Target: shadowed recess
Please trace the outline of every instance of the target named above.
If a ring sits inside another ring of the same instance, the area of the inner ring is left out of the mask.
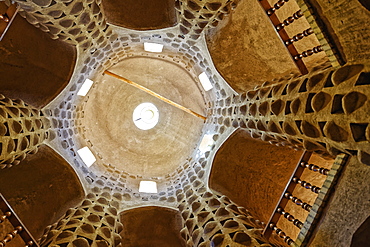
[[[185,240],[181,238],[180,233],[182,226],[182,219],[179,211],[169,208],[149,206],[151,207],[143,207],[121,212],[120,219],[124,227],[121,233],[122,241],[121,243],[123,247],[145,247],[150,246],[173,247],[185,247]]]
[[[278,147],[258,140],[254,140],[250,138],[248,133],[240,130],[232,135],[220,148],[215,157],[212,167],[209,183],[210,188],[227,196],[236,203],[247,208],[255,217],[262,221],[267,222],[286,185],[289,178],[299,160],[301,153],[284,147]],[[231,177],[233,182],[229,183]]]
[[[82,186],[77,176],[74,171],[66,161],[53,150],[46,145],[42,145],[37,153],[33,155],[28,155],[19,165],[6,169],[1,170],[0,175],[0,191],[9,203],[31,233],[36,239],[40,237],[46,227],[55,222],[66,212],[68,208],[76,206],[82,200],[84,193]]]
[[[361,4],[361,5],[367,9],[369,12],[370,10],[370,2],[367,0],[358,0]]]
[[[174,26],[177,22],[175,10],[175,1],[171,0],[127,0],[123,1],[111,0],[102,0],[103,6],[108,22],[119,26],[136,30],[148,30],[159,29]]]
[[[37,108],[41,108],[47,104],[55,97],[56,97],[67,84],[72,74],[74,67],[77,54],[75,47],[58,40],[52,40],[47,33],[44,32],[28,23],[25,19],[18,15],[10,27],[4,38],[0,43],[0,76],[1,80],[0,87],[0,92],[6,96],[13,99],[22,99],[27,103]],[[4,3],[0,3],[0,10],[4,9]]]
[[[351,245],[351,247],[365,247],[369,245],[370,239],[369,229],[370,227],[370,215],[361,225],[356,231],[353,235]]]

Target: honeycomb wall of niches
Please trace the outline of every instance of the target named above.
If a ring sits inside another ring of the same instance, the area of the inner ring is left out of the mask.
[[[1,95],[0,96],[0,168],[10,167],[18,164],[25,158],[28,153],[33,153],[37,152],[37,148],[44,140],[48,138],[49,133],[48,129],[49,125],[48,121],[44,117],[42,112],[29,106],[21,100],[12,100]]]
[[[189,246],[207,246],[212,243],[215,246],[226,246],[227,244],[241,246],[270,246],[260,235],[263,228],[264,224],[253,218],[245,208],[239,207],[232,202],[226,197],[221,195],[217,195],[206,189],[203,184],[193,185],[189,184],[176,191],[176,199],[179,203],[178,208],[184,221],[184,225],[180,233]],[[122,231],[123,224],[118,221],[117,213],[126,205],[121,203],[124,198],[123,194],[115,189],[110,178],[105,178],[101,177],[92,183],[91,191],[86,197],[79,207],[68,210],[64,218],[46,229],[41,242],[41,246],[47,246],[51,245],[62,246],[71,243],[77,246],[96,246],[94,244],[106,246],[119,246],[121,239],[117,234]]]
[[[234,1],[226,0],[215,1],[189,0],[176,0],[175,5],[180,17],[180,30],[183,35],[187,35],[190,39],[194,40],[198,39],[205,28],[209,28],[216,27],[232,10],[236,8],[238,0]]]
[[[245,124],[243,120],[239,118],[239,114],[241,115],[245,115],[247,110],[246,108],[241,109],[241,111],[237,111],[237,109],[235,109],[235,105],[238,104],[245,99],[247,93],[242,93],[238,95],[233,96],[227,95],[225,91],[221,91],[223,98],[220,100],[216,101],[211,114],[214,118],[214,122],[220,125],[225,125],[225,127],[245,127]],[[260,85],[255,86],[254,90],[257,90],[265,86],[272,86],[284,83],[300,76],[300,74],[296,73],[291,73],[280,78],[276,78],[270,81],[266,81]],[[312,69],[311,73],[322,71],[332,66],[325,60],[323,63],[317,65]]]
[[[116,246],[121,242],[121,238],[118,233],[122,230],[122,225],[118,220],[119,203],[116,194],[112,194],[109,188],[99,189],[95,187],[86,197],[83,201],[80,206],[69,209],[66,213],[65,217],[58,222],[46,228],[40,242],[42,246],[66,246],[71,243],[74,246]]]
[[[84,81],[88,78],[93,78],[96,73],[99,73],[108,68],[124,57],[130,57],[134,52],[134,44],[141,47],[142,42],[147,39],[141,38],[134,42],[137,37],[133,35],[127,35],[123,40],[112,33],[112,41],[102,48],[94,50],[91,57],[87,56],[82,62],[78,62],[78,66],[73,76],[70,84],[62,95],[49,105],[45,112],[47,112],[60,142],[59,146],[69,154],[75,155],[76,151],[73,140],[74,136],[78,134],[83,135],[83,127],[78,120],[84,117],[83,106],[84,102],[78,99],[77,92]],[[199,67],[205,69],[210,74],[215,87],[215,92],[219,88],[224,87],[220,77],[212,71],[206,59],[202,54],[201,50],[196,46],[191,46],[184,55],[179,55],[159,55],[161,59],[165,59],[184,65],[179,61],[188,58],[189,63],[186,68],[190,73],[195,74],[194,67]],[[153,54],[140,52],[139,55],[146,56],[154,56]],[[163,39],[163,37],[159,38],[156,34],[151,37],[156,40]],[[168,33],[167,39],[170,36],[175,39]],[[223,89],[224,95],[227,92]],[[210,101],[206,104],[211,105]],[[191,60],[187,57],[190,57],[194,60]],[[201,65],[197,65],[199,62]],[[177,43],[177,41],[172,42]]]
[[[102,175],[95,179],[91,177],[87,176],[86,179],[90,184],[95,184],[100,186],[109,185],[115,193],[120,194],[120,202],[127,207],[146,205],[152,205],[173,207],[177,207],[174,182],[165,178],[144,178],[138,175],[128,173],[124,171],[117,169],[111,164],[104,164],[100,161],[97,161],[101,167],[103,167]],[[158,191],[157,193],[149,193],[139,192],[139,183],[143,180],[147,181],[147,180],[156,182]]]
[[[21,7],[20,13],[27,21],[43,31],[49,33],[53,39],[60,39],[73,44],[78,44],[86,50],[92,43],[98,44],[103,41],[107,26],[104,14],[101,8],[101,0],[92,0],[84,1],[80,0],[66,1],[56,1],[48,0],[36,1],[27,0],[25,1],[17,1]],[[216,2],[205,2],[198,0],[188,1],[175,1],[176,8],[180,15],[180,23],[179,28],[182,35],[188,34],[192,40],[197,40],[205,27],[214,27],[237,6],[237,1],[228,1],[224,0]]]
[[[73,95],[71,93],[68,98],[62,101],[57,105],[53,107],[49,107],[43,110],[45,117],[49,120],[50,124],[49,137],[47,143],[59,152],[67,161],[70,164],[75,168],[79,176],[83,178],[87,176],[94,179],[98,176],[86,166],[81,159],[77,154],[77,150],[81,148],[81,146],[76,144],[75,139],[79,138],[74,118],[76,114],[75,109],[76,106],[72,103],[71,99]],[[81,183],[82,182],[85,188],[90,186],[86,179],[82,179]]]
[[[368,115],[370,111],[369,96],[370,74],[363,70],[364,65],[350,65],[337,69],[327,69],[323,71],[317,71],[306,76],[295,78],[272,85],[265,85],[255,90],[249,91],[235,98],[229,98],[223,101],[218,101],[216,111],[220,113],[218,121],[223,122],[226,126],[231,125],[249,130],[252,136],[277,145],[285,145],[295,148],[301,148],[318,153],[326,157],[332,157],[342,152],[352,155],[357,155],[361,162],[370,164],[369,144],[370,138],[370,131]]]
[[[205,157],[184,163],[179,170],[178,178],[167,184],[168,191],[175,192],[168,202],[164,194],[158,198],[153,197],[148,200],[143,197],[141,205],[148,204],[152,205],[155,200],[162,200],[169,206],[173,199],[185,222],[181,235],[189,246],[208,246],[211,242],[216,246],[225,246],[229,244],[240,244],[240,246],[271,246],[260,235],[264,224],[251,216],[247,210],[232,203],[227,197],[212,193],[201,180],[205,173],[201,166],[207,162]],[[87,177],[91,185],[91,192],[81,206],[69,211],[64,219],[46,230],[44,243],[64,244],[73,242],[85,244],[98,239],[108,241],[104,236],[98,236],[91,234],[93,230],[99,235],[101,227],[105,232],[101,233],[107,236],[116,234],[118,228],[105,224],[104,226],[97,223],[92,227],[86,225],[94,224],[94,215],[99,214],[104,206],[109,200],[109,207],[113,207],[117,210],[132,206],[129,202],[139,196],[126,189],[130,179],[137,179],[121,171],[115,170],[113,166],[107,165],[104,176],[98,176],[94,179]],[[85,234],[89,233],[90,235],[81,235],[79,229],[83,230]],[[100,197],[97,201],[92,199]],[[116,223],[118,227],[122,225]]]
[[[117,34],[105,23],[104,16],[100,9],[100,1],[82,1],[60,2],[45,0],[36,3],[32,1],[20,1],[21,11],[28,21],[40,28],[44,31],[52,34],[54,38],[65,40],[77,45],[85,51],[90,47],[91,58],[88,62],[89,66],[84,68],[82,72],[91,72],[90,68],[96,69],[100,70],[112,66],[112,61],[116,58],[121,59],[124,54],[130,53],[131,46],[135,43],[147,41],[151,39],[162,39],[162,42],[174,48],[185,55],[183,58],[175,59],[175,62],[190,60],[186,67],[190,68],[199,65],[202,70],[207,72],[208,75],[214,83],[217,91],[221,88],[219,77],[213,74],[209,66],[210,62],[200,52],[199,48],[195,46],[195,42],[187,38],[178,30],[175,32],[168,32],[164,35],[153,34],[151,36],[132,33],[125,36],[119,37],[122,44],[113,41],[118,38]],[[231,7],[236,7],[235,2],[219,3],[197,3],[193,4],[189,0],[188,5],[194,7],[200,4],[201,12],[204,16],[199,16],[202,20],[206,15],[203,10],[212,11],[216,13],[218,10],[222,12],[228,13]],[[110,57],[98,66],[95,62],[108,57]],[[120,51],[116,50],[121,47]],[[198,13],[198,10],[193,10]]]
[[[53,39],[59,39],[75,45],[79,44],[85,50],[93,44],[98,44],[103,41],[107,26],[104,15],[101,10],[100,1],[91,0],[85,1],[80,0],[66,1],[55,1],[49,0],[33,1],[28,0],[24,1],[16,1],[21,7],[20,13],[27,21],[43,31],[49,33]]]
[[[270,246],[260,235],[263,227],[262,223],[252,217],[247,210],[232,203],[227,197],[214,194],[206,189],[202,184],[196,185],[193,184],[177,190],[177,200],[180,202],[179,209],[185,222],[184,227],[181,231],[181,235],[189,246],[206,246],[211,243],[217,246],[226,246],[226,244],[238,244],[238,246]],[[121,207],[120,203],[123,199],[123,194],[114,189],[110,180],[102,177],[95,181],[92,185],[92,189],[80,206],[69,210],[66,214],[65,218],[53,225],[47,228],[42,240],[42,246],[47,246],[53,244],[60,246],[70,243],[79,246],[94,246],[94,244],[113,245],[118,245],[121,240],[116,234],[122,230],[122,224],[117,221],[117,213]]]
[[[176,202],[177,206],[181,213],[185,223],[181,233],[182,238],[187,242],[188,246],[207,246],[212,243],[216,246],[225,246],[228,244],[240,244],[240,246],[271,246],[260,235],[264,226],[264,224],[251,216],[247,210],[234,204],[225,196],[214,194],[207,188],[202,180],[206,174],[204,168],[207,163],[207,159],[203,157],[185,163],[179,168],[169,180],[171,184],[166,184],[170,189],[175,190]],[[110,170],[106,174],[112,174],[114,170]],[[279,241],[278,238],[273,237],[274,241]],[[123,173],[117,170],[117,174]]]
[[[189,246],[250,246],[270,246],[268,242],[260,236],[265,223],[261,222],[250,214],[246,209],[237,205],[225,196],[214,193],[207,186],[203,180],[206,175],[206,168],[208,160],[205,156],[197,158],[194,157],[180,167],[172,176],[171,182],[174,181],[178,206],[185,223],[181,235]],[[281,245],[281,239],[274,233],[270,239],[270,243]]]

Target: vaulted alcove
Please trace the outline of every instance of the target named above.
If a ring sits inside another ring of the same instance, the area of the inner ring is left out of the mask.
[[[33,26],[18,14],[17,16],[6,34],[0,44],[0,76],[1,80],[0,87],[0,92],[9,98],[20,99],[37,108],[43,107],[59,94],[68,83],[73,71],[77,55],[76,47],[59,40],[52,40],[48,34]],[[0,12],[5,11],[6,7],[4,2],[0,2]]]
[[[107,22],[119,26],[136,30],[146,30],[159,29],[173,26],[177,24],[177,19],[175,9],[175,1],[171,0],[127,0],[123,1],[111,0],[102,0],[103,8],[107,16]]]
[[[0,173],[0,191],[26,226],[36,239],[40,237],[47,226],[53,223],[62,217],[68,208],[76,206],[80,202],[84,195],[84,190],[77,175],[71,166],[58,154],[52,149],[45,145],[41,145],[37,154],[29,155],[20,164],[9,169],[2,169]]]
[[[150,246],[173,247],[185,247],[185,242],[180,236],[180,231],[182,227],[182,219],[179,211],[170,208],[160,207],[150,207],[141,207],[124,211],[120,215],[120,220],[124,226],[120,234],[122,238],[122,242],[121,243],[123,247],[145,247]]]

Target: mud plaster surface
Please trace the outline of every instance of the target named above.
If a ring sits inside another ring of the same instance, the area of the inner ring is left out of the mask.
[[[57,221],[65,213],[68,208],[73,207],[82,199],[84,193],[78,178],[68,163],[50,148],[44,145],[39,148],[38,154],[30,155],[18,165],[7,169],[0,170],[0,191],[7,200],[22,221],[34,237],[35,239],[39,238],[47,226]]]
[[[0,93],[12,99],[21,99],[27,103],[35,107],[40,108],[44,106],[60,93],[62,89],[66,86],[72,73],[74,67],[77,54],[75,47],[58,40],[52,40],[48,34],[30,24],[18,14],[1,43],[0,44]],[[0,1],[0,12],[5,8],[4,3]]]
[[[112,165],[123,171],[137,175],[143,175],[147,178],[158,176],[164,176],[173,171],[191,155],[199,140],[204,123],[202,119],[185,112],[146,93],[126,83],[107,75],[105,75],[91,92],[84,110],[85,117],[82,122],[86,128],[86,138],[90,140],[93,145],[93,149],[102,156],[104,162]],[[204,115],[205,103],[196,83],[187,72],[176,65],[159,59],[137,57],[123,60],[109,70],[145,87],[163,96],[200,114]],[[153,103],[159,109],[159,122],[154,128],[147,130],[142,130],[136,127],[132,118],[133,111],[138,105],[145,102]]]

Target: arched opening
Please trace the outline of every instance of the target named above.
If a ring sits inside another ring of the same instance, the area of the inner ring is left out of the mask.
[[[295,151],[289,148],[281,146],[276,146],[256,139],[252,139],[246,131],[242,130],[238,130],[222,145],[216,154],[212,167],[209,182],[210,188],[229,197],[235,203],[244,207],[256,218],[263,222],[267,223],[272,215],[279,200],[284,191],[286,186],[302,155],[302,151]],[[315,201],[316,195],[303,187],[297,186],[291,193],[312,206]],[[303,222],[307,219],[308,212],[289,201],[284,210],[290,213],[296,218]],[[324,183],[325,177],[306,169],[302,174],[301,179],[309,182],[319,187]],[[278,224],[289,236],[294,238],[299,234],[299,229],[282,217]],[[331,167],[333,161],[324,159],[313,153],[309,162],[325,168]]]

